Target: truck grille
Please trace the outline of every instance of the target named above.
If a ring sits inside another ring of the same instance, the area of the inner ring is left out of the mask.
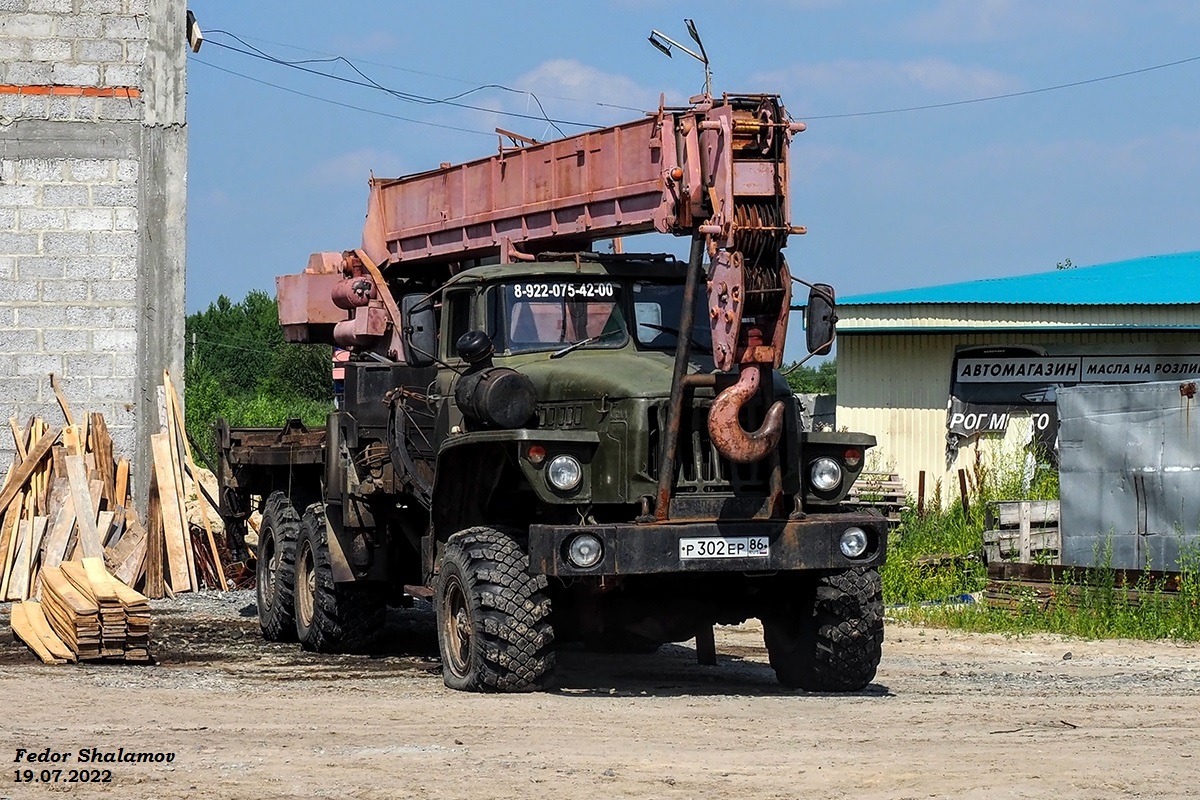
[[[720,494],[768,494],[769,472],[769,460],[748,464],[736,464],[722,457],[710,440],[708,429],[709,403],[702,400],[684,410],[678,443],[674,482],[675,494],[699,493]],[[668,410],[665,404],[650,406],[648,411],[649,461],[646,471],[652,479],[658,480]]]

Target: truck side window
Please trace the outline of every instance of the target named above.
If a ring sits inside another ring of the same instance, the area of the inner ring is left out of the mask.
[[[459,337],[471,329],[470,311],[472,294],[468,291],[450,293],[447,300],[448,328],[448,335],[445,342],[444,347],[448,357],[457,357],[455,346]]]

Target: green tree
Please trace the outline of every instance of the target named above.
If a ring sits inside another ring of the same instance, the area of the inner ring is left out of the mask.
[[[787,374],[787,380],[793,392],[797,393],[836,394],[837,386],[836,359],[829,359],[815,367],[809,366],[800,366]],[[792,368],[784,367],[785,372]]]
[[[185,372],[188,431],[207,456],[214,456],[213,429],[216,418],[224,416],[234,426],[261,427],[282,426],[288,419],[298,417],[310,426],[322,426],[332,405],[331,348],[327,345],[287,344],[278,320],[277,301],[262,291],[251,291],[237,304],[223,294],[204,311],[187,316],[186,335],[189,346]]]

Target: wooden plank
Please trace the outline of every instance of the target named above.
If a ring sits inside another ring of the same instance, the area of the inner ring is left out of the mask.
[[[987,527],[1019,527],[1021,519],[1021,503],[1027,503],[1029,507],[1029,520],[1031,524],[1042,525],[1057,523],[1059,519],[1059,501],[1055,500],[1047,501],[1004,501],[993,503],[989,509],[989,519]]]
[[[33,519],[28,577],[26,584],[26,598],[36,598],[35,594],[37,586],[37,572],[40,566],[40,548],[47,528],[48,518],[44,516],[37,516]]]
[[[108,540],[108,536],[114,525],[116,514],[111,511],[100,511],[97,517],[97,529],[103,550],[104,544]]]
[[[171,446],[166,433],[151,435],[152,449],[164,537],[166,560],[164,576],[174,592],[189,591],[192,587],[186,561],[187,557],[184,541],[186,534],[186,525],[179,503],[179,497],[175,490],[175,477],[171,462]]]
[[[93,450],[95,454],[96,464],[103,482],[103,496],[111,510],[116,492],[116,467],[113,456],[113,443],[103,416],[98,412],[92,412],[90,416],[93,439]]]
[[[144,570],[146,560],[148,541],[146,530],[135,517],[129,521],[126,532],[118,543],[120,550],[114,550],[112,567],[110,571],[118,580],[129,586],[135,585]]]
[[[164,549],[164,534],[156,471],[151,471],[146,529],[145,594],[154,599],[161,599],[165,594],[163,553]]]
[[[15,503],[4,513],[0,527],[0,544],[3,550],[3,559],[0,563],[0,601],[7,599],[11,570],[19,542],[21,513],[24,503]]]
[[[1024,501],[1018,505],[1019,517],[1019,531],[1020,555],[1022,563],[1027,563],[1031,561],[1030,543],[1030,502]]]
[[[74,426],[75,424],[73,417],[70,411],[68,402],[60,385],[56,374],[50,373],[50,384],[65,418],[67,425]]]
[[[34,494],[31,490],[24,495],[23,521],[21,527],[21,537],[19,549],[14,559],[10,580],[8,598],[14,600],[26,600],[29,596],[29,586],[35,554],[34,546],[35,522],[35,503]]]
[[[187,559],[188,585],[193,588],[198,588],[200,584],[196,569],[196,559],[192,544],[186,510],[186,498],[183,475],[179,420],[174,413],[175,404],[171,400],[174,389],[168,373],[165,369],[163,375],[164,396],[166,401],[167,431],[170,448],[170,456],[173,481],[180,511],[185,554]]]
[[[12,528],[14,523],[13,514],[19,512],[21,505],[17,505],[0,514],[0,600],[4,599],[4,579],[9,561],[10,545],[13,538]],[[5,483],[7,487],[17,466],[14,464],[9,466]]]
[[[117,464],[115,480],[114,501],[115,504],[123,507],[128,505],[128,492],[130,473],[130,464],[129,459],[122,457]]]
[[[29,547],[31,521],[20,517],[15,527],[9,555],[9,563],[6,567],[3,595],[0,600],[25,600],[25,592],[22,586],[22,579],[27,580],[27,574],[23,571],[26,560],[25,554]]]
[[[35,630],[33,625],[29,618],[28,611],[25,603],[20,603],[13,606],[11,617],[12,628],[16,636],[28,646],[44,664],[57,664],[66,663],[67,659],[55,656]]]
[[[15,446],[20,460],[23,461],[27,458],[27,450],[26,446],[27,436],[20,428],[16,416],[9,417],[9,423],[12,433]]]
[[[15,471],[11,480],[4,490],[0,492],[0,511],[6,510],[13,499],[37,469],[42,459],[49,451],[61,432],[59,429],[52,429],[47,434],[42,436],[30,450],[28,456]]]
[[[64,445],[59,445],[52,448],[52,471],[55,476],[62,477],[66,477],[66,470],[65,459],[68,454],[67,449]]]
[[[84,558],[102,558],[103,550],[96,524],[94,513],[82,513],[84,509],[93,512],[94,502],[86,476],[86,468],[82,456],[74,455],[67,458],[67,470],[71,493],[76,513],[79,546]]]
[[[191,447],[186,435],[185,423],[181,429],[188,473],[191,477],[196,490],[197,502],[215,570],[218,583],[218,591],[223,593],[227,587],[226,579],[207,510],[207,502],[197,475],[198,471],[193,458]],[[184,419],[178,397],[168,375],[164,372],[167,395],[171,405],[171,409],[177,425]]]
[[[67,455],[81,455],[82,449],[78,439],[79,432],[76,426],[70,425],[63,429],[62,437],[63,445]]]
[[[21,604],[24,608],[28,620],[34,633],[52,655],[64,661],[75,661],[75,655],[51,628],[41,604],[37,601],[30,600]]]

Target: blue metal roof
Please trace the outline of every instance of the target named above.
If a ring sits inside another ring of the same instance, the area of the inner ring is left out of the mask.
[[[1180,304],[1200,304],[1200,251],[1168,255],[1153,256],[1092,266],[1003,278],[980,280],[930,287],[857,295],[838,299],[838,305],[943,304],[968,303],[991,304],[1135,305]]]

